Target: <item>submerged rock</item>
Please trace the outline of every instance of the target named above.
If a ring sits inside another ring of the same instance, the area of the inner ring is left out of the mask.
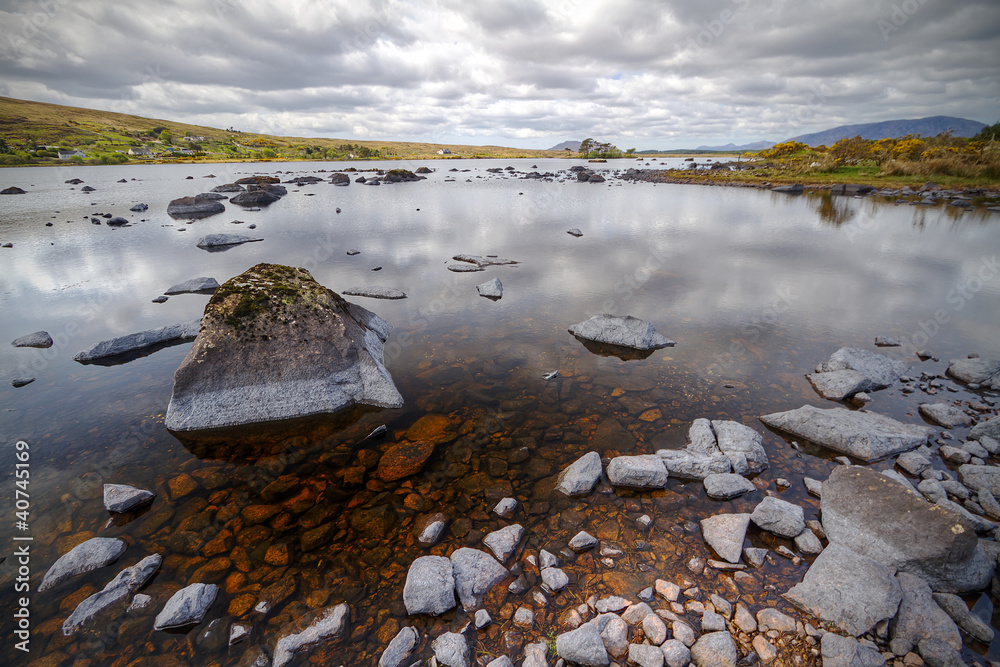
[[[63,635],[69,636],[91,625],[96,618],[107,612],[111,614],[116,606],[119,612],[125,611],[126,603],[133,592],[139,589],[153,576],[160,566],[162,559],[157,553],[140,560],[136,565],[123,570],[99,592],[83,600],[62,624]]]
[[[455,585],[455,590],[464,609],[469,613],[481,607],[483,597],[497,584],[509,576],[507,570],[491,556],[485,552],[469,548],[460,548],[451,554]]]
[[[194,583],[176,592],[167,602],[155,619],[154,624],[154,630],[166,630],[183,627],[200,622],[215,600],[219,589],[215,584]]]
[[[285,634],[279,638],[275,645],[272,667],[284,667],[294,659],[296,655],[313,648],[320,643],[340,638],[346,630],[350,615],[350,607],[343,603],[320,610],[316,618],[310,625],[300,632],[289,634]]]
[[[407,294],[398,289],[389,287],[377,286],[369,287],[353,287],[342,291],[342,294],[348,296],[356,296],[380,299],[394,300],[407,298]]]
[[[261,263],[220,286],[207,305],[198,338],[177,371],[165,423],[170,430],[191,431],[281,420],[336,412],[357,403],[386,408],[402,406],[402,399],[382,361],[383,345],[392,328],[389,323],[318,284],[306,270]]]
[[[651,324],[640,319],[629,316],[624,317],[607,314],[601,314],[571,326],[568,331],[579,338],[602,344],[644,351],[659,349],[677,344],[659,334]]]
[[[925,443],[934,432],[931,427],[904,424],[884,415],[862,411],[853,411],[843,408],[821,409],[807,405],[794,410],[766,415],[759,418],[768,427],[800,437],[838,452],[851,455],[868,462],[874,461],[915,448]]]
[[[78,362],[87,363],[140,351],[159,345],[176,342],[181,342],[194,339],[198,335],[201,320],[194,320],[189,322],[143,331],[99,342],[92,347],[78,353],[73,358]]]
[[[94,537],[78,545],[62,556],[49,568],[37,590],[41,592],[51,588],[72,577],[113,563],[125,552],[127,545],[125,541],[117,538]]]
[[[494,278],[493,280],[477,285],[477,290],[480,296],[495,300],[501,299],[503,295],[503,287],[499,278]]]
[[[107,511],[121,513],[150,502],[155,498],[155,493],[127,485],[115,484],[105,484],[103,491],[104,506]]]
[[[199,197],[184,197],[170,201],[167,208],[168,215],[175,218],[198,218],[211,216],[225,211],[225,205],[217,200],[204,199]]]
[[[11,344],[16,347],[47,348],[53,346],[53,340],[47,331],[39,331],[15,339]]]

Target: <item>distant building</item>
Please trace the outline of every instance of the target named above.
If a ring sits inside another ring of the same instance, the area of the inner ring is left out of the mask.
[[[202,142],[206,140],[204,136],[184,136],[182,140],[192,142]]]
[[[77,150],[58,150],[58,159],[65,160],[77,156],[82,158],[85,157],[85,153],[81,151]]]
[[[131,156],[150,157],[152,156],[152,152],[148,148],[142,147],[130,147],[126,153]]]
[[[175,153],[183,155],[194,155],[195,151],[191,149],[183,148],[178,148],[180,149],[175,149],[174,152]]]
[[[452,154],[450,150],[446,148],[444,148],[437,151],[437,154],[442,155],[448,155]]]

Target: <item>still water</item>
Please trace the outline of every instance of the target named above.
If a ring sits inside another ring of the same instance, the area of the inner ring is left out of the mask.
[[[827,408],[803,376],[844,344],[872,349],[874,335],[889,335],[911,345],[885,352],[914,363],[914,372],[943,373],[948,359],[972,353],[998,358],[1000,216],[985,211],[897,204],[894,198],[791,197],[760,190],[618,182],[610,174],[638,162],[586,165],[609,172],[606,184],[522,179],[485,170],[513,166],[521,172],[560,172],[575,164],[567,160],[453,160],[428,162],[175,165],[2,170],[2,184],[29,192],[0,200],[0,266],[0,342],[45,329],[57,343],[46,351],[0,345],[1,543],[10,546],[13,534],[30,534],[32,591],[57,557],[91,536],[122,536],[130,547],[119,562],[31,597],[31,654],[9,650],[14,625],[8,613],[0,624],[8,660],[20,664],[128,665],[142,657],[157,665],[237,664],[260,646],[270,650],[281,629],[311,610],[346,600],[352,605],[351,639],[318,648],[305,664],[371,664],[402,625],[412,624],[434,636],[464,623],[466,614],[453,611],[439,619],[407,618],[401,602],[406,570],[417,556],[482,546],[482,536],[508,523],[490,512],[500,497],[515,496],[527,537],[516,559],[545,547],[556,553],[582,528],[624,551],[609,564],[588,553],[565,565],[572,584],[542,606],[501,586],[487,604],[495,623],[479,635],[479,654],[520,654],[509,617],[520,604],[535,606],[535,628],[521,631],[521,643],[554,637],[560,613],[594,594],[634,595],[657,579],[686,580],[732,599],[722,575],[692,574],[683,564],[692,556],[710,557],[694,523],[714,513],[750,510],[781,476],[793,483],[781,496],[804,505],[808,519],[818,516],[818,501],[804,494],[802,476],[824,479],[834,465],[821,450],[800,451],[758,423],[759,415],[808,403]],[[191,344],[177,345],[120,365],[80,365],[71,356],[103,339],[199,317],[209,297],[190,293],[151,303],[170,285],[201,275],[223,282],[262,261],[304,267],[335,292],[355,286],[395,286],[409,295],[399,302],[351,298],[394,324],[385,361],[406,403],[400,410],[370,410],[249,441],[208,447],[178,440],[162,426],[173,376]],[[592,448],[605,457],[683,446],[690,422],[699,417],[739,420],[763,433],[772,466],[756,480],[761,491],[731,502],[708,501],[700,484],[671,480],[663,493],[629,493],[604,488],[580,500],[552,493],[557,472]],[[166,216],[166,203],[254,173],[278,174],[282,181],[326,169],[421,166],[435,170],[423,182],[376,186],[288,185],[288,195],[260,212],[228,204],[224,213],[189,224]],[[143,592],[155,598],[151,609],[100,625],[99,633],[63,638],[60,624],[81,600],[102,588],[113,574],[153,552],[165,558],[160,571]],[[640,361],[594,355],[565,330],[602,311],[645,319],[678,344]],[[222,591],[203,624],[183,633],[153,632],[152,617],[175,590],[196,581],[219,583]],[[402,440],[433,440],[436,450],[420,474],[385,483],[373,473],[383,450]],[[742,592],[749,606],[784,605],[780,596],[808,567],[778,558],[759,574],[772,587]],[[102,484],[132,484],[158,493],[149,510],[113,520],[101,505]],[[14,442],[30,443],[30,528],[14,530]],[[871,409],[914,423],[919,396],[877,391]],[[457,275],[446,268],[457,253],[504,256],[520,263]],[[452,521],[438,545],[424,550],[413,535],[422,516],[442,511]],[[206,233],[248,233],[264,240],[209,253],[194,244]],[[0,607],[14,609],[16,565],[9,556],[0,566]],[[495,302],[477,296],[475,285],[499,276],[505,295]],[[98,212],[128,217],[133,225],[118,229],[88,222]],[[249,639],[229,648],[225,641],[233,621],[253,627]],[[920,362],[908,351],[926,347],[941,361]],[[782,541],[751,531],[754,544],[776,548]],[[384,441],[363,441],[381,423],[390,430]],[[27,374],[36,382],[14,390],[9,381]],[[265,614],[252,609],[262,598],[272,602]],[[644,513],[654,520],[649,530],[635,522]],[[139,201],[150,205],[146,213],[128,212]]]

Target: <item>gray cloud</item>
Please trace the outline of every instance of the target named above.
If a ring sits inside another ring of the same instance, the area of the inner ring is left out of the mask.
[[[277,3],[264,0],[165,0],[154,7],[97,0],[15,0],[0,3],[2,92],[9,96],[284,134],[499,144],[544,148],[563,140],[593,136],[640,149],[782,138],[839,124],[944,114],[995,122],[1000,100],[1000,10],[994,0],[972,0],[958,5],[932,0],[705,0],[697,3],[636,0],[511,0],[497,4],[454,0],[380,0],[334,3],[305,0]]]

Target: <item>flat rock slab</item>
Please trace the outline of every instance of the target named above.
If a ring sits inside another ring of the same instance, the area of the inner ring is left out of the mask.
[[[125,541],[117,538],[94,537],[78,545],[62,556],[49,568],[38,588],[39,592],[49,589],[72,577],[113,563],[125,552],[127,545]]]
[[[116,611],[123,612],[131,595],[140,588],[153,576],[160,566],[162,559],[157,553],[140,560],[136,565],[123,570],[99,592],[88,597],[78,605],[62,625],[63,635],[68,636],[92,625],[95,619],[105,614],[110,615]]]
[[[191,340],[196,338],[200,330],[201,320],[193,320],[188,322],[147,330],[99,342],[93,346],[76,354],[73,359],[82,363],[89,363],[137,352],[160,345]]]
[[[963,517],[913,494],[903,485],[870,469],[852,466],[836,467],[823,485],[821,508],[824,529],[830,542],[837,542],[890,567],[922,577],[936,590],[958,592],[977,590],[988,586],[993,570],[993,561],[980,549],[973,526]]]
[[[474,265],[481,269],[492,266],[514,265],[519,263],[518,261],[492,256],[483,256],[463,254],[453,256],[453,260]]]
[[[660,335],[652,325],[640,319],[629,316],[624,317],[607,314],[601,314],[571,326],[568,331],[579,338],[602,344],[644,351],[656,350],[677,344]]]
[[[705,540],[723,559],[731,563],[738,563],[742,552],[743,544],[750,521],[750,514],[743,513],[741,514],[722,514],[707,518],[700,522],[702,533]]]
[[[105,484],[103,488],[103,497],[105,509],[111,512],[121,513],[150,502],[155,498],[155,493],[127,485],[115,484]]]
[[[788,433],[827,448],[870,462],[913,449],[927,442],[934,432],[933,427],[905,424],[881,414],[863,411],[853,411],[843,408],[821,409],[806,405],[798,409],[761,416],[761,421],[770,428]]]
[[[498,300],[502,298],[503,294],[503,286],[499,278],[494,278],[493,280],[477,285],[477,290],[479,295],[493,300]]]
[[[957,427],[968,426],[972,425],[972,418],[964,412],[958,407],[947,403],[935,403],[931,404],[920,404],[918,408],[919,412],[924,418],[930,422],[949,429]]]
[[[455,590],[465,611],[471,612],[481,607],[483,597],[496,585],[509,576],[506,569],[490,555],[482,551],[469,548],[461,548],[452,553],[451,558],[455,583]]]
[[[219,283],[213,277],[197,277],[172,286],[165,291],[164,294],[171,295],[187,293],[208,292],[213,291],[219,287]]]
[[[668,477],[668,472],[661,458],[657,455],[617,456],[609,462],[607,470],[608,479],[613,485],[632,488],[665,488]]]
[[[203,237],[195,244],[200,248],[208,248],[237,245],[249,242],[255,242],[262,241],[263,239],[249,236],[234,234],[210,234]]]
[[[753,483],[740,475],[733,473],[717,473],[707,475],[703,482],[707,495],[711,498],[718,500],[728,500],[757,490]]]
[[[408,571],[403,592],[403,600],[408,614],[428,614],[437,616],[455,607],[455,582],[452,563],[447,557],[437,556],[422,556],[413,561]]]
[[[817,372],[826,372],[842,370],[852,370],[862,373],[871,383],[873,389],[885,388],[893,385],[899,377],[907,372],[909,365],[904,362],[894,360],[884,355],[859,348],[849,347],[843,347],[832,354],[828,361],[822,364],[817,368]]]
[[[154,624],[154,630],[166,630],[183,627],[200,622],[215,600],[218,593],[218,586],[212,584],[194,583],[176,592],[167,602],[155,619]]]
[[[47,331],[38,331],[15,339],[11,344],[16,347],[47,348],[53,346],[53,340]]]
[[[377,299],[394,300],[403,299],[407,298],[406,293],[398,289],[389,287],[379,286],[372,286],[370,287],[352,287],[342,292],[343,295],[364,297]]]
[[[807,572],[802,582],[792,587],[784,596],[794,604],[856,637],[866,633],[879,622],[895,616],[902,598],[900,586],[888,567],[833,541],[817,558]]]
[[[222,285],[209,300],[196,341],[175,374],[173,392],[165,419],[166,428],[176,431],[193,431],[283,420],[337,412],[356,404],[387,408],[401,407],[402,399],[383,363],[383,344],[393,327],[373,313],[346,300],[316,282],[305,269],[261,263]]]
[[[829,400],[842,401],[858,393],[867,391],[872,388],[872,383],[864,374],[854,370],[847,369],[843,370],[809,374],[805,376],[821,396]]]
[[[173,200],[168,204],[167,211],[168,215],[175,218],[202,218],[217,214],[225,211],[225,205],[219,201],[195,197],[185,197]]]
[[[560,474],[556,489],[568,496],[577,496],[589,494],[599,480],[603,470],[600,456],[597,452],[591,451],[579,458]]]
[[[1000,389],[1000,360],[996,360],[981,358],[951,360],[947,372],[951,376],[965,383],[978,384],[995,389]]]
[[[330,641],[340,638],[345,632],[350,616],[350,607],[345,603],[328,607],[320,611],[314,621],[301,632],[286,634],[279,638],[275,646],[272,663],[272,667],[284,667],[294,659],[296,655],[313,648],[323,642]]]

